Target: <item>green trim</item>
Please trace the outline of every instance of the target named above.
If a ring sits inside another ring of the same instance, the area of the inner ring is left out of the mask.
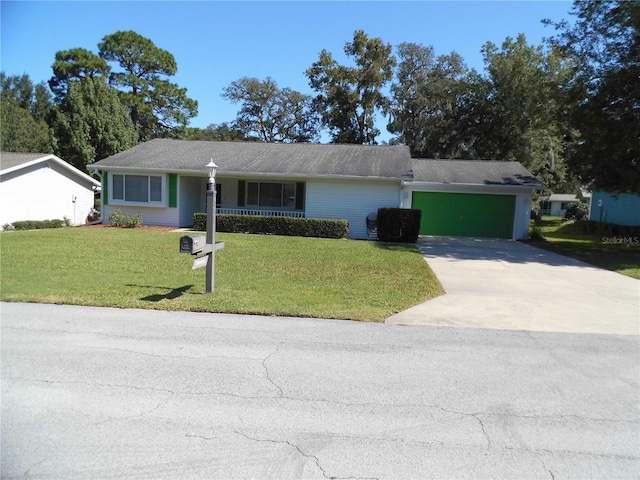
[[[109,173],[105,172],[104,172],[102,180],[102,204],[104,205],[108,205],[108,197],[109,199],[108,190],[108,183]]]
[[[176,208],[178,201],[177,197],[178,197],[178,174],[168,174],[169,186],[169,208]]]

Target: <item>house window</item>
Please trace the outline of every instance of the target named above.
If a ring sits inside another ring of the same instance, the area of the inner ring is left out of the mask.
[[[134,203],[161,204],[163,201],[163,176],[123,174],[112,174],[112,198],[115,202]]]
[[[246,202],[247,206],[255,206],[273,208],[282,208],[293,209],[296,204],[296,183],[256,182],[247,182]]]

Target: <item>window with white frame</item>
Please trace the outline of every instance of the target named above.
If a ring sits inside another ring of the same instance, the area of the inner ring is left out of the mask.
[[[116,202],[129,203],[163,204],[164,177],[161,175],[123,174],[112,174],[111,191],[111,199]]]

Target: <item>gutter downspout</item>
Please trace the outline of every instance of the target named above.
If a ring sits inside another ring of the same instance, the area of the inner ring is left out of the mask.
[[[402,181],[401,179],[400,201],[400,208],[408,208],[409,191],[406,187],[408,183],[412,183],[411,182],[403,179]]]
[[[104,190],[102,187],[103,183],[103,174],[100,170],[96,168],[92,168],[89,166],[88,168],[92,170],[94,174],[98,176],[101,185],[100,192],[100,218],[88,223],[88,225],[92,225],[101,224],[103,219],[102,215],[104,204],[103,194]]]

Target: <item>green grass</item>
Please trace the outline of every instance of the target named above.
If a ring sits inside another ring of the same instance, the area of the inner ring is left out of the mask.
[[[544,236],[545,241],[537,241],[532,243],[536,246],[607,269],[640,280],[640,238],[627,236],[628,243],[624,241],[622,235],[615,236],[610,233],[597,232],[593,233],[586,233],[583,227],[578,223],[571,221],[565,221],[561,218],[555,217],[543,217],[542,221],[534,227]],[[618,238],[620,243],[614,243]],[[630,245],[635,242],[636,246]]]
[[[390,315],[445,292],[414,245],[309,238],[227,234],[218,234],[216,240],[226,242],[225,248],[216,253],[215,293],[205,294],[205,269],[190,270],[194,257],[177,252],[181,233],[119,228],[65,228],[52,230],[4,232],[0,234],[0,300],[11,301],[172,310],[215,312],[381,321]]]

